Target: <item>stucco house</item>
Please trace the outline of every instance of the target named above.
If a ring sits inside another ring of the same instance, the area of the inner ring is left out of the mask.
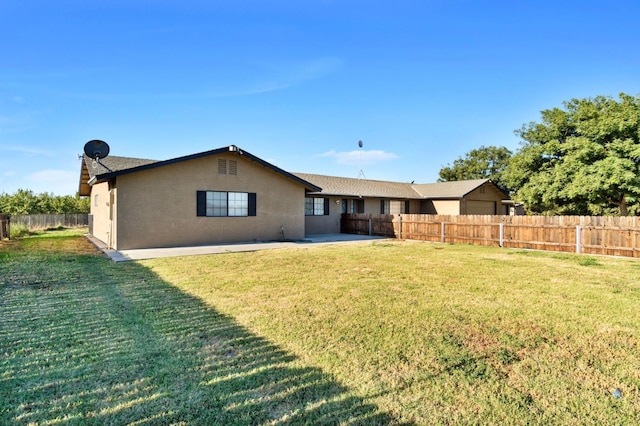
[[[397,214],[404,213],[449,214],[509,214],[509,196],[488,179],[426,184],[404,183],[287,172],[231,144],[227,147],[163,161],[110,156],[97,162],[85,156],[81,166],[79,195],[91,197],[90,233],[113,249],[127,249],[215,244],[236,242],[303,239],[307,235],[340,232],[340,218],[343,213]]]

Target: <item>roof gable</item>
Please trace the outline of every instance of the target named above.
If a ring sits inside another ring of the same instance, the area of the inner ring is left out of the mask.
[[[433,199],[442,198],[452,198],[461,199],[476,189],[489,182],[495,186],[490,179],[478,179],[474,180],[452,181],[423,184],[413,185],[415,190],[424,198],[429,198]]]
[[[158,162],[158,160],[144,159],[115,156],[109,156],[96,162],[85,154],[81,166],[79,196],[86,196],[90,195],[90,186],[89,182],[98,180],[98,176],[104,175],[106,173],[113,173],[129,169],[135,169],[149,164]]]
[[[190,155],[162,161],[114,156],[110,156],[100,160],[94,169],[93,164],[93,160],[85,156],[81,172],[80,191],[80,195],[90,195],[90,185],[95,183],[104,182],[122,175],[129,174],[177,163],[210,156],[218,155],[224,153],[232,153],[246,158],[252,161],[301,184],[308,190],[313,191],[320,191],[321,188],[267,162],[233,145],[226,147]]]

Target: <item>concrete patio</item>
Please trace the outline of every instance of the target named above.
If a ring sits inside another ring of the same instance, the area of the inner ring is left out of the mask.
[[[286,248],[308,248],[320,245],[335,244],[349,244],[383,240],[388,238],[382,237],[346,234],[321,234],[306,236],[304,240],[288,241],[265,241],[199,246],[143,249],[123,250],[115,250],[107,248],[102,242],[88,235],[88,239],[115,262],[130,261],[159,258],[200,255],[216,254]]]

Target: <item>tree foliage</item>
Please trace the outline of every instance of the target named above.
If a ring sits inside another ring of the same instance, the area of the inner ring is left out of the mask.
[[[601,96],[564,102],[564,109],[557,108],[541,111],[541,123],[531,122],[516,132],[523,140],[521,148],[512,158],[503,176],[507,185],[516,190],[512,198],[523,202],[529,213],[569,215],[640,214],[640,99],[622,93],[617,100],[610,97]]]
[[[19,189],[16,193],[12,195],[4,193],[0,193],[0,212],[13,215],[26,214],[51,214],[74,213],[88,213],[90,210],[90,203],[89,198],[76,196],[74,197],[68,195],[64,196],[57,196],[47,193],[35,194],[29,190]]]
[[[438,181],[442,182],[447,181],[452,181],[489,178],[495,183],[503,189],[508,190],[507,186],[503,183],[502,174],[507,166],[508,162],[513,153],[505,147],[487,146],[481,146],[480,148],[471,150],[466,155],[455,160],[453,164],[442,168],[439,173],[439,177]]]

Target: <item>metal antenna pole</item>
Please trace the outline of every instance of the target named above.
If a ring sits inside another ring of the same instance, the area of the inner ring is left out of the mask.
[[[367,179],[366,178],[362,169],[362,153],[363,143],[361,140],[358,142],[359,150],[359,163],[360,169],[358,174],[358,178],[359,180],[361,176],[363,179]]]

